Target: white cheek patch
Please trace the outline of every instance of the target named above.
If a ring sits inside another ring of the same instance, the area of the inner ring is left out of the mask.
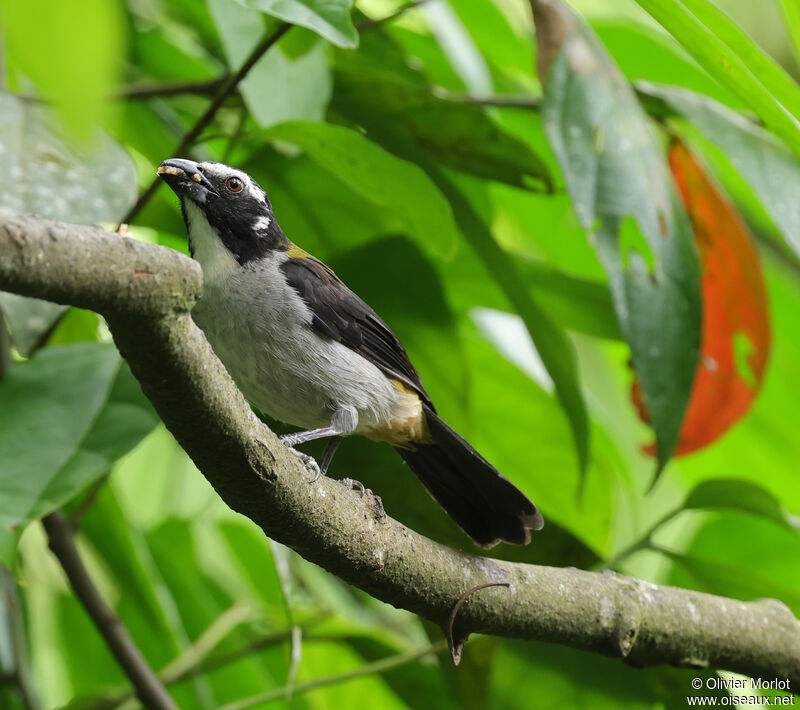
[[[202,269],[205,282],[212,282],[222,279],[239,269],[238,262],[226,247],[209,223],[201,209],[192,202],[187,200],[185,206],[188,224],[188,231],[193,253],[193,258],[199,262]]]
[[[263,216],[254,221],[253,227],[254,231],[259,232],[266,232],[270,224],[270,220],[268,216]]]

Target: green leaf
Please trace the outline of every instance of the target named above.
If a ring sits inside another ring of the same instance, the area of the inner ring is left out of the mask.
[[[650,668],[645,671],[600,654],[537,641],[506,640],[498,651],[491,680],[490,692],[493,700],[491,707],[506,710],[527,710],[534,705],[543,708],[584,708],[594,710],[651,710],[655,708],[684,708],[692,679],[718,678],[712,670],[678,669],[664,667]],[[721,707],[729,697],[727,690],[721,690],[703,692],[713,697]]]
[[[599,257],[608,273],[617,315],[643,387],[644,397],[657,440],[659,472],[674,451],[691,388],[699,355],[701,316],[698,259],[689,222],[681,207],[660,150],[628,83],[624,81],[596,37],[577,16],[571,15],[571,28],[550,70],[542,110],[542,120],[549,140],[566,179],[575,210],[585,229],[592,230]]]
[[[704,25],[723,41],[777,101],[789,111],[796,119],[800,120],[800,90],[796,82],[779,63],[758,46],[728,15],[708,0],[680,0],[687,9]]]
[[[657,551],[671,559],[677,568],[666,582],[672,584],[746,601],[767,598],[777,599],[788,605],[796,615],[800,612],[800,590],[797,571],[800,564],[800,543],[796,531],[776,526],[772,522],[755,517],[732,514],[718,514],[709,517],[697,531],[687,548],[681,551],[657,547]]]
[[[335,45],[346,48],[358,47],[359,39],[358,33],[353,24],[349,13],[354,0],[237,0],[240,4],[263,12],[278,19],[313,30]]]
[[[12,0],[4,0],[0,6],[8,59],[12,70],[18,71],[30,80],[44,96],[52,98],[71,130],[85,139],[91,135],[90,127],[96,122],[123,62],[125,51],[124,31],[125,21],[121,4],[104,0],[84,0],[75,4],[58,0],[41,0],[33,13],[28,5]]]
[[[434,95],[431,90],[363,66],[353,59],[349,66],[346,58],[337,65],[337,103],[346,104],[348,113],[360,111],[387,115],[387,120],[400,124],[413,138],[418,145],[448,167],[480,177],[535,191],[550,191],[553,187],[551,177],[544,161],[525,144],[506,131],[479,106],[454,102]]]
[[[698,63],[724,86],[740,98],[779,136],[800,155],[800,129],[797,118],[800,112],[794,113],[798,108],[797,87],[791,88],[787,83],[788,77],[782,76],[775,66],[730,20],[704,0],[636,0],[639,4],[682,44]]]
[[[800,518],[787,512],[777,498],[757,484],[742,479],[714,479],[699,483],[688,495],[683,505],[684,509],[701,509],[705,510],[724,509],[749,513],[800,531]]]
[[[266,137],[289,142],[303,149],[307,156],[370,202],[394,213],[404,224],[409,234],[413,236],[427,249],[435,254],[449,255],[455,247],[457,234],[450,207],[437,187],[419,167],[394,156],[355,131],[331,124],[318,124],[298,121],[284,123],[266,130]]]
[[[517,265],[523,278],[529,285],[535,300],[540,303],[557,322],[567,329],[610,340],[621,340],[622,336],[609,290],[607,285],[599,282],[574,276],[542,261],[530,261],[522,257],[517,260]]]
[[[115,222],[125,214],[136,198],[137,179],[134,165],[127,153],[107,135],[101,135],[95,146],[79,148],[71,144],[55,120],[52,111],[5,94],[0,94],[0,149],[3,159],[0,163],[0,210],[25,214],[35,214],[52,219],[74,223]],[[0,306],[6,315],[14,343],[20,353],[26,356],[52,327],[65,310],[65,306],[0,293]]]
[[[722,149],[731,163],[750,186],[792,249],[800,256],[800,210],[796,209],[797,190],[800,185],[800,159],[770,133],[740,114],[709,98],[683,89],[660,86],[644,82],[637,85],[645,94],[660,98],[701,130],[707,139]]]
[[[0,524],[3,552],[7,559],[11,552],[13,538],[28,522],[53,510],[109,470],[112,464],[135,445],[156,425],[158,420],[113,346],[92,343],[50,348],[43,350],[28,362],[13,368],[0,384],[0,460],[3,464],[0,474]]]
[[[778,0],[780,6],[793,42],[794,48],[795,62],[800,64],[800,3],[796,0]]]
[[[585,473],[589,454],[589,440],[588,417],[580,385],[576,354],[572,343],[562,328],[534,299],[516,267],[515,261],[496,242],[489,228],[462,191],[442,173],[435,178],[451,204],[461,232],[479,256],[485,267],[498,283],[516,312],[520,315],[553,382],[557,396],[566,414],[572,429],[580,472]]]
[[[323,44],[313,34],[307,33],[317,41],[296,57],[289,57],[283,50],[282,43],[266,53],[250,71],[240,87],[247,105],[254,119],[263,127],[294,119],[323,120],[332,89],[332,81]],[[240,66],[261,39],[264,31],[260,14],[231,0],[209,0],[209,6],[220,34],[229,63],[233,67]]]
[[[679,86],[703,93],[727,104],[738,108],[743,104],[738,98],[718,83],[694,61],[678,43],[657,26],[615,16],[589,17],[592,28],[629,82],[644,80],[664,85]]]
[[[27,356],[40,345],[42,341],[55,325],[61,316],[67,311],[67,307],[38,299],[24,297],[0,291],[0,307],[5,317],[15,347],[22,356]]]
[[[235,520],[219,522],[218,528],[232,559],[236,561],[243,579],[249,584],[253,592],[263,603],[266,608],[266,616],[277,626],[281,624],[288,626],[281,591],[281,584],[268,540],[260,529],[251,524]],[[253,560],[258,560],[260,564],[252,565]]]

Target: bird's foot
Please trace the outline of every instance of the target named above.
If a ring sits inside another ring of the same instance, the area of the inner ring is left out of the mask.
[[[298,450],[289,445],[287,445],[288,450],[294,455],[301,460],[305,467],[313,476],[309,479],[305,479],[310,483],[314,483],[323,475],[324,475],[314,457]]]
[[[284,434],[279,437],[280,441],[286,446],[291,449],[298,444],[304,441],[300,435],[304,432],[294,432],[296,433]]]
[[[359,490],[360,495],[362,498],[366,490],[364,485],[360,482],[356,480],[349,478],[343,478],[338,482],[350,490]]]
[[[341,484],[350,490],[358,490],[360,497],[364,497],[365,493],[369,494],[374,509],[378,518],[382,518],[386,516],[385,510],[381,498],[370,489],[366,488],[362,483],[354,479],[348,478],[339,479],[339,483]]]

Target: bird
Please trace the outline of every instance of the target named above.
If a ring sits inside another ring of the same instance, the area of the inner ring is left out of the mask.
[[[528,544],[531,530],[541,530],[545,520],[532,502],[440,417],[399,339],[373,309],[344,284],[328,266],[292,242],[278,225],[268,195],[248,173],[218,162],[171,158],[161,163],[156,172],[179,198],[191,255],[202,266],[203,291],[191,314],[240,390],[256,410],[301,430],[281,437],[283,443],[304,460],[317,477],[326,474],[341,437],[356,434],[392,445],[430,494],[476,544],[487,549],[499,543]],[[293,447],[322,437],[329,440],[319,463]]]

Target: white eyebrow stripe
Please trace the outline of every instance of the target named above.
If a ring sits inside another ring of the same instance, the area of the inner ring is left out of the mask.
[[[261,191],[255,184],[251,177],[247,173],[242,173],[242,178],[246,181],[249,186],[251,194],[257,197],[260,195]]]

